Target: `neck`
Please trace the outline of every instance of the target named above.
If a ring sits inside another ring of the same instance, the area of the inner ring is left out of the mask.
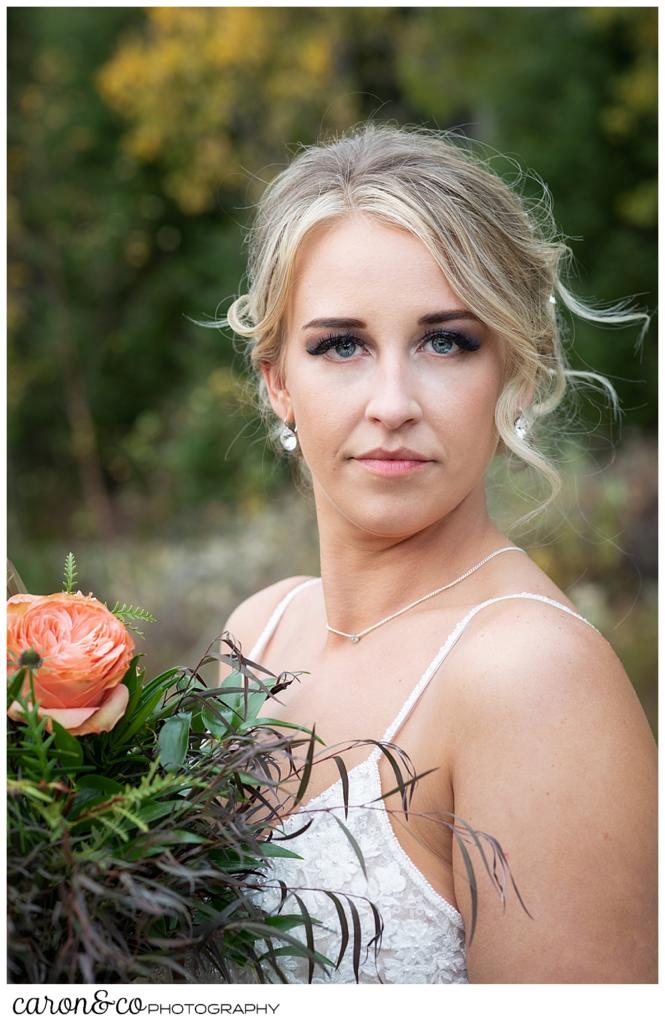
[[[362,531],[321,508],[317,498],[320,547],[320,560],[327,621],[334,629],[350,634],[362,631],[428,593],[455,579],[497,548],[512,545],[511,541],[497,529],[488,516],[483,492],[481,496],[469,496],[464,503],[437,523],[409,536],[388,538]],[[472,602],[477,580],[472,576],[432,599],[443,605],[453,606],[465,601]],[[347,639],[328,632],[327,646],[331,648],[347,644]]]

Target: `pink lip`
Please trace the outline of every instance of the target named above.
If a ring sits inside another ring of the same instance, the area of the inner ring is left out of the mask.
[[[369,471],[378,475],[390,477],[403,476],[422,468],[429,464],[429,462],[420,460],[402,460],[368,459],[362,458],[356,460]]]

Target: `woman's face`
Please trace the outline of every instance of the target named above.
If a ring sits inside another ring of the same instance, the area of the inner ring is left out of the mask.
[[[502,387],[503,355],[497,338],[469,312],[453,293],[428,250],[413,234],[358,215],[313,229],[300,249],[287,318],[283,377],[274,366],[262,366],[274,409],[282,419],[296,423],[299,445],[311,473],[318,514],[339,517],[367,534],[403,538],[435,524],[465,503],[471,512],[483,495],[483,476],[498,443],[493,412]]]

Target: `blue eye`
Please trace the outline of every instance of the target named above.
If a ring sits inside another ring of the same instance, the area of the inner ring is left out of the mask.
[[[456,344],[452,338],[446,337],[433,337],[435,338],[428,339],[431,343],[434,350],[439,354],[448,354]]]
[[[434,350],[436,354],[445,355],[449,355],[455,348],[465,351],[477,351],[480,347],[480,342],[476,339],[460,332],[440,330],[430,332],[426,335],[425,342],[431,342]]]
[[[315,356],[322,355],[332,349],[337,353],[341,360],[348,359],[355,354],[355,349],[362,343],[350,335],[335,335],[323,339],[311,348],[307,348],[308,353]]]

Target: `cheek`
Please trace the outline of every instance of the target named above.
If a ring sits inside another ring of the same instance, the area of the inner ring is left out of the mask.
[[[456,381],[456,386],[439,388],[429,395],[427,417],[433,430],[439,437],[444,458],[445,469],[452,479],[458,479],[461,486],[467,487],[478,476],[484,474],[495,452],[498,439],[498,434],[495,423],[495,410],[501,387],[499,376],[481,374]]]
[[[358,403],[350,398],[349,389],[342,386],[331,388],[329,384],[322,386],[320,381],[311,380],[301,382],[303,386],[299,388],[296,406],[296,416],[298,424],[298,432],[302,453],[311,470],[316,472],[316,467],[328,462],[347,441],[357,419]]]
[[[330,427],[338,426],[363,409],[366,392],[361,381],[353,381],[348,374],[325,374],[310,373],[301,375],[298,386],[298,405],[301,419],[316,428],[318,424],[325,424]]]
[[[496,404],[500,393],[500,380],[493,375],[479,374],[448,379],[444,382],[434,381],[426,388],[428,412],[434,419],[449,425],[458,425],[461,429],[469,431],[476,436],[486,429],[493,427]]]

